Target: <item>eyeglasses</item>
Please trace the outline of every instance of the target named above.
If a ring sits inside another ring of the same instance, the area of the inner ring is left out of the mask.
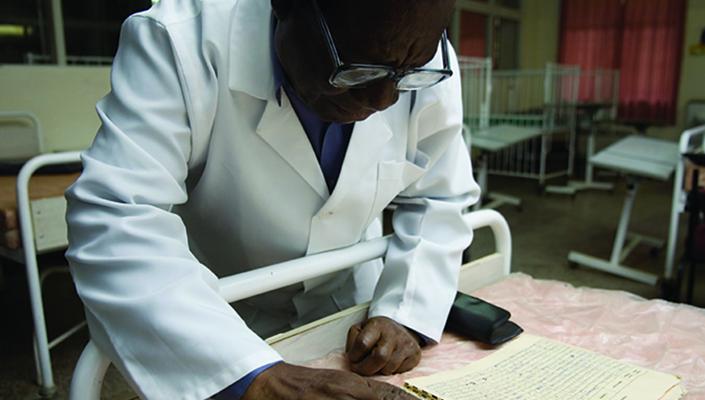
[[[419,68],[414,68],[406,70],[400,70],[391,66],[370,64],[350,63],[342,63],[328,26],[318,4],[317,0],[311,0],[322,33],[328,48],[329,53],[335,65],[335,69],[329,78],[329,82],[332,86],[340,88],[354,88],[363,87],[375,81],[386,78],[394,81],[398,90],[403,91],[414,91],[432,86],[452,76],[452,71],[449,66],[447,39],[445,30],[441,38],[443,69]]]

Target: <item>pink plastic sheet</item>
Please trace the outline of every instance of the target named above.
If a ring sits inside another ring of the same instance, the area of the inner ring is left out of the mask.
[[[595,351],[614,358],[652,369],[680,376],[687,391],[686,400],[705,399],[705,309],[658,300],[647,300],[626,292],[574,287],[563,282],[534,279],[521,273],[511,275],[500,282],[477,291],[473,294],[509,310],[513,320],[523,327],[526,332],[547,337]],[[390,377],[377,377],[382,380],[398,385],[411,378],[459,367],[490,354],[493,350],[476,343],[464,340],[452,334],[444,334],[440,344],[425,349],[421,363],[413,371]],[[338,352],[307,364],[312,367],[348,369],[343,354]]]

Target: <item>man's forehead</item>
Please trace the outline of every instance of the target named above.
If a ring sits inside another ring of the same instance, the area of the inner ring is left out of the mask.
[[[454,4],[454,0],[308,0],[318,2],[327,18],[337,23],[344,24],[351,22],[362,23],[367,22],[367,28],[383,33],[387,31],[412,30],[446,23]]]
[[[414,58],[412,64],[422,64],[435,53],[441,33],[446,26],[453,7],[454,1],[422,0],[383,0],[374,2],[366,0],[358,2],[329,0],[338,4],[330,4],[325,12],[335,42],[343,58],[353,58],[346,62],[362,62],[395,63],[404,61],[408,57]],[[370,6],[377,3],[378,7]]]

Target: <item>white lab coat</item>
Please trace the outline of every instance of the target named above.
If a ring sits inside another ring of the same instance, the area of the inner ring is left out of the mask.
[[[78,291],[84,302],[92,337],[143,397],[153,399],[203,399],[217,392],[259,366],[281,359],[248,325],[264,335],[373,298],[369,316],[385,315],[435,340],[439,339],[453,297],[462,250],[470,243],[472,233],[459,216],[479,195],[461,133],[462,112],[457,61],[452,54],[453,78],[419,92],[412,110],[409,94],[402,94],[395,105],[355,125],[335,192],[329,194],[315,154],[285,95],[280,106],[275,97],[270,45],[271,9],[267,0],[164,0],[150,10],[131,17],[124,24],[112,72],[112,90],[96,107],[103,124],[92,146],[83,154],[84,172],[67,193],[70,248],[67,253]],[[385,269],[379,261],[252,300],[234,309],[218,296],[217,277],[352,244],[380,234],[379,214],[392,201],[399,204],[393,220],[396,236],[387,253]],[[440,51],[430,65],[441,66]]]

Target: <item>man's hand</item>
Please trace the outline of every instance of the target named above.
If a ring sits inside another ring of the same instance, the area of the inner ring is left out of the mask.
[[[353,372],[368,376],[380,373],[386,375],[404,372],[410,370],[418,364],[421,358],[421,352],[418,339],[415,333],[410,332],[407,328],[386,317],[373,317],[364,322],[352,326],[348,332],[346,351]]]
[[[241,400],[295,400],[299,399],[316,400],[416,400],[415,397],[392,385],[359,376],[351,372],[325,369],[315,369],[284,363],[280,363],[262,372],[253,382]]]

